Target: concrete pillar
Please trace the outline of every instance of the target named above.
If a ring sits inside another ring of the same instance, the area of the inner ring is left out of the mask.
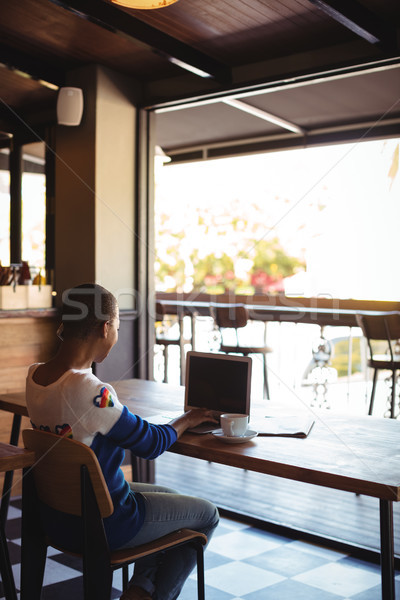
[[[55,202],[55,288],[59,296],[65,288],[85,282],[97,282],[117,294],[121,309],[134,309],[135,234],[136,140],[136,103],[139,87],[130,79],[98,66],[90,66],[75,71],[69,75],[68,85],[82,88],[84,97],[84,112],[80,126],[56,126]]]

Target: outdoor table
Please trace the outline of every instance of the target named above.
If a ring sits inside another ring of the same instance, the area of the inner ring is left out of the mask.
[[[356,314],[378,315],[383,314],[383,310],[370,310],[351,308],[340,308],[339,302],[337,308],[333,305],[329,308],[317,306],[304,306],[288,298],[287,305],[260,303],[250,298],[245,302],[236,302],[195,300],[163,299],[158,299],[165,309],[166,314],[181,315],[190,315],[213,316],[213,309],[218,306],[228,306],[238,304],[245,304],[249,312],[249,319],[267,322],[270,321],[315,324],[322,326],[338,326],[357,327]]]

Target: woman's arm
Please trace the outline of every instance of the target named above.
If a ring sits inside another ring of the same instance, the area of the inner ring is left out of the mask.
[[[178,417],[168,423],[177,431],[178,438],[188,429],[197,426],[204,422],[215,422],[217,425],[219,422],[217,418],[215,418],[213,411],[206,409],[201,408],[197,409],[193,409]]]

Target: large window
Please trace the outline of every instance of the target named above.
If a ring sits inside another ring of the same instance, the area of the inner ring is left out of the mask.
[[[282,292],[295,295],[384,300],[400,300],[400,280],[393,266],[397,254],[400,205],[399,139],[382,140],[294,150],[176,165],[166,165],[157,169],[156,186],[156,255],[155,264],[157,291],[201,291],[217,293],[234,289],[237,293]]]
[[[45,230],[46,208],[46,193],[44,167],[44,144],[31,144],[23,147],[23,170],[21,186],[22,192],[22,211],[21,234],[22,241],[21,256],[22,260],[27,262],[32,269],[32,275],[45,268]],[[8,169],[7,152],[3,152],[0,171],[0,261],[3,266],[8,266],[10,262],[10,173]]]
[[[22,259],[27,261],[29,265],[38,269],[44,269],[45,265],[45,221],[46,215],[45,192],[45,178],[44,174],[32,173],[24,173],[22,183]]]
[[[8,168],[8,162],[4,153],[0,156],[3,160],[0,170],[0,263],[3,265],[10,265],[10,178]]]

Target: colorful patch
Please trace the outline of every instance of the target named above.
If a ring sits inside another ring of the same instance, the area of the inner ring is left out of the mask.
[[[73,438],[72,430],[71,426],[67,424],[62,424],[64,425],[56,425],[55,430],[56,434],[61,436],[65,436],[69,438]]]
[[[30,422],[32,426],[33,429],[38,429],[42,431],[52,432],[49,426],[44,425],[40,425],[39,428],[31,419]]]
[[[95,397],[93,401],[94,405],[101,408],[109,407],[113,407],[115,405],[114,404],[111,393],[105,386],[100,389],[100,394]]]

